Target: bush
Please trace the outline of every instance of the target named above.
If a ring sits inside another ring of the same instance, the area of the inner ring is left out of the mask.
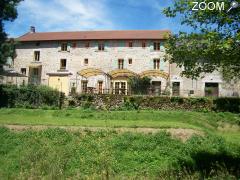
[[[215,99],[204,97],[180,97],[158,96],[147,96],[139,95],[131,96],[109,95],[88,95],[84,94],[82,95],[78,95],[69,100],[69,104],[71,105],[73,104],[77,106],[81,106],[85,108],[94,107],[97,109],[120,110],[132,110],[151,109],[160,110],[158,109],[165,110],[186,110],[193,111],[191,110],[208,112],[211,111],[222,111],[238,113],[240,112],[240,98],[219,98]],[[70,101],[75,101],[73,102]]]
[[[221,111],[225,112],[226,111],[236,113],[240,113],[240,98],[232,98],[226,97],[222,97],[220,98],[214,99],[213,103],[215,104],[214,109],[217,111]]]
[[[134,107],[134,109],[154,109],[173,110],[203,110],[210,111],[212,108],[212,101],[211,99],[203,98],[192,98],[176,97],[156,96],[157,97],[141,96],[129,96],[124,98],[124,106],[130,107]]]
[[[59,97],[60,94],[59,91],[53,89],[47,86],[36,86],[32,85],[24,86],[17,87],[16,85],[0,85],[0,99],[1,99],[0,103],[0,107],[16,107],[33,108],[37,108],[41,107],[52,106],[56,107],[63,103],[64,96],[62,92],[61,97],[60,99]]]
[[[147,77],[139,78],[141,77],[131,77],[128,82],[131,89],[134,94],[138,94],[139,95],[143,94],[147,94],[147,92],[150,87],[150,83],[151,85],[150,81],[152,80]]]

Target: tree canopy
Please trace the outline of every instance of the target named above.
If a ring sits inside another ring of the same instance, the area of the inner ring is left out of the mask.
[[[185,70],[182,74],[188,77],[195,78],[200,76],[204,73],[210,73],[216,70],[222,72],[225,78],[225,79],[240,78],[240,7],[231,9],[228,13],[227,11],[230,7],[230,3],[229,0],[222,0],[217,3],[224,3],[224,5],[221,9],[217,8],[213,9],[215,2],[215,8],[217,1],[204,0],[205,4],[200,4],[203,0],[195,0],[194,2],[198,2],[198,5],[209,5],[210,9],[202,7],[197,10],[193,10],[194,5],[193,1],[185,0],[175,0],[173,6],[165,8],[162,12],[168,17],[175,17],[180,14],[181,19],[181,23],[192,27],[196,30],[190,33],[180,32],[170,37],[166,44],[167,53],[170,55],[169,61],[176,64],[181,67],[184,66]]]
[[[4,29],[4,22],[8,21],[12,21],[16,19],[18,14],[17,13],[17,8],[16,8],[20,1],[23,1],[21,0],[1,0],[0,7],[0,64],[4,64],[5,63],[7,58],[10,57],[12,57],[14,52],[13,51],[13,41],[7,41],[7,35]]]

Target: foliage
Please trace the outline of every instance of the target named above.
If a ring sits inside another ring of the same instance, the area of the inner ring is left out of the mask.
[[[13,21],[17,16],[17,11],[16,6],[22,1],[20,0],[10,0],[12,1],[3,0],[2,2],[1,0],[0,11],[0,64],[4,64],[5,63],[7,58],[10,57],[14,56],[14,45],[12,41],[10,41],[6,42],[7,36],[7,35],[4,31],[4,21]]]
[[[177,63],[180,67],[184,66],[186,70],[182,73],[188,77],[197,78],[203,73],[210,73],[216,70],[222,71],[225,78],[229,80],[233,78],[238,79],[240,76],[240,65],[239,61],[240,57],[240,34],[239,30],[240,26],[240,8],[232,9],[229,13],[225,12],[230,6],[230,2],[227,0],[222,0],[225,4],[225,11],[221,12],[218,10],[211,10],[207,9],[205,10],[191,11],[194,5],[192,1],[184,0],[176,0],[173,6],[164,9],[163,13],[168,17],[176,17],[179,13],[182,18],[182,23],[193,27],[196,31],[192,33],[187,33],[179,32],[179,34],[171,36],[166,44],[166,51],[171,57],[168,58],[171,63]],[[207,0],[203,2],[207,4],[213,1]],[[202,0],[197,0],[194,2],[202,2]]]
[[[143,77],[143,78],[136,76],[132,77],[129,78],[129,82],[128,82],[130,86],[131,90],[134,94],[138,94],[138,95],[142,94],[146,94],[149,92],[147,92],[150,87],[150,83],[151,79],[147,77]]]
[[[77,107],[78,106],[85,108],[93,108],[105,110],[141,110],[145,109],[156,110],[183,110],[194,111],[192,110],[199,111],[221,111],[239,113],[240,98],[234,98],[228,97],[216,99],[204,97],[179,97],[157,96],[144,96],[140,95],[130,96],[108,95],[91,95],[84,94],[80,95],[77,95],[69,100],[69,105]]]
[[[212,100],[207,98],[193,98],[173,97],[168,97],[160,96],[156,97],[142,96],[128,96],[130,97],[125,97],[125,105],[127,102],[128,106],[138,107],[135,109],[154,109],[173,110],[178,110],[182,109],[187,110],[202,110],[202,109],[211,111],[212,107]]]
[[[240,113],[240,98],[227,98],[221,97],[223,98],[218,98],[214,100],[215,108],[218,111],[227,111],[236,113]]]
[[[0,107],[18,107],[35,108],[47,106],[54,106],[56,107],[63,103],[64,96],[62,93],[61,98],[59,97],[60,93],[56,90],[51,89],[50,87],[44,86],[32,86],[34,85],[22,86],[18,87],[14,85],[0,85],[0,99],[1,99],[0,103]]]
[[[224,179],[223,177],[231,177],[236,180],[239,176],[240,152],[239,146],[230,144],[226,142],[221,138],[216,136],[208,135],[204,137],[193,137],[185,143],[173,138],[166,132],[160,132],[152,134],[129,133],[119,133],[107,131],[102,131],[92,132],[87,130],[82,132],[80,131],[70,132],[60,129],[50,129],[39,131],[34,131],[30,130],[21,132],[15,132],[5,128],[0,128],[0,175],[1,179],[13,179],[17,177],[20,179],[26,179],[30,177],[33,179],[121,179],[131,179],[135,178],[140,179],[170,179],[182,179],[188,177],[191,179],[201,179],[209,178]]]

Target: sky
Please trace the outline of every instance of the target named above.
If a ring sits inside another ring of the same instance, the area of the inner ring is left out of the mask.
[[[18,16],[16,20],[12,22],[5,22],[5,30],[9,37],[17,37],[29,32],[30,26],[35,26],[37,32],[75,31],[90,30],[148,30],[169,29],[174,33],[181,31],[191,31],[190,27],[182,26],[180,22],[180,17],[170,18],[165,17],[161,10],[166,7],[171,6],[173,0],[23,0],[17,8],[18,12]]]

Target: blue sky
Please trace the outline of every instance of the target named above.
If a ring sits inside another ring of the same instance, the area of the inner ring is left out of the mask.
[[[161,12],[164,7],[167,7],[172,4],[173,0],[23,0],[18,7],[18,18],[13,22],[5,22],[5,29],[10,37],[17,37],[29,31],[29,27],[32,25],[36,27],[36,31],[40,32],[53,31],[68,31],[91,30],[135,30],[165,29],[169,29],[176,33],[179,31],[192,31],[187,27],[181,25],[179,17],[175,18],[166,18]]]

